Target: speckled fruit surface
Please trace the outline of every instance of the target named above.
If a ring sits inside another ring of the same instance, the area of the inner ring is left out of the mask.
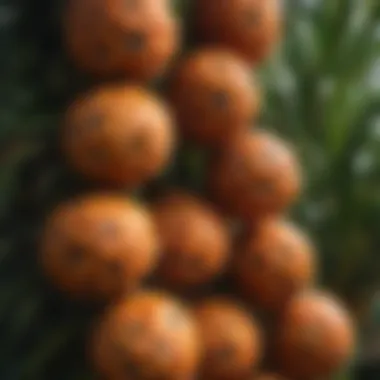
[[[161,240],[161,262],[158,269],[158,275],[164,282],[172,286],[187,288],[212,281],[224,268],[230,253],[231,240],[226,223],[213,209],[208,203],[190,194],[178,192],[166,195],[152,206],[153,214]]]
[[[338,370],[350,359],[353,352],[355,338],[353,324],[348,313],[336,299],[325,293],[311,290],[303,293],[293,299],[286,309],[277,335],[277,352],[279,364],[283,372],[291,379],[298,380],[328,376]]]
[[[239,53],[250,62],[255,63],[260,63],[272,52],[282,33],[282,9],[280,0],[196,0],[196,11],[197,27],[200,39],[206,42],[228,47]]]
[[[174,56],[179,49],[181,38],[181,27],[173,12],[169,0],[69,0],[63,20],[65,45],[70,56],[75,64],[84,70],[97,75],[113,76],[122,75],[130,79],[142,81],[153,79],[163,74]]]
[[[196,142],[210,146],[221,146],[239,131],[248,129],[250,123],[254,121],[258,115],[260,108],[260,91],[256,80],[252,71],[246,63],[237,56],[227,50],[215,48],[207,48],[194,51],[182,60],[174,71],[171,79],[169,95],[178,119],[179,125],[184,136]]]
[[[315,250],[305,233],[288,220],[275,218],[264,221],[249,230],[242,236],[234,256],[234,278],[240,289],[253,303],[271,311],[280,311],[289,299],[297,292],[313,285],[316,271],[316,259]]]
[[[195,313],[200,329],[204,350],[203,363],[201,367],[200,379],[242,379],[247,376],[256,365],[258,365],[262,355],[261,332],[256,322],[253,318],[243,307],[233,300],[222,298],[211,298],[203,301],[195,307]]]
[[[76,99],[67,111],[63,130],[63,138],[62,143],[64,152],[69,163],[80,173],[87,177],[107,184],[132,187],[137,186],[150,179],[159,175],[169,162],[174,146],[174,126],[170,111],[164,103],[156,96],[147,90],[140,87],[120,84],[121,85],[106,85],[95,89]]]
[[[92,298],[107,299],[118,295],[133,288],[139,284],[140,280],[152,271],[157,262],[159,253],[157,236],[152,219],[144,208],[129,200],[115,195],[97,194],[78,198],[60,205],[55,209],[48,219],[43,233],[41,245],[41,260],[45,274],[57,287],[64,291],[80,296]]]
[[[111,307],[95,328],[90,348],[90,353],[96,368],[106,379],[119,380],[133,380],[140,379],[165,380],[188,379],[193,377],[199,362],[200,353],[199,336],[195,322],[185,307],[176,300],[165,294],[151,291],[141,291]]]
[[[260,130],[242,133],[231,141],[225,149],[210,162],[209,171],[209,183],[210,195],[215,202],[219,204],[224,211],[233,216],[252,221],[282,213],[293,204],[300,192],[302,183],[300,167],[293,149],[284,141],[274,134]]]

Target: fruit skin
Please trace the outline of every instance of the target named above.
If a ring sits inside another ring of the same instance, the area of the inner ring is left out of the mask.
[[[175,299],[163,293],[152,291],[141,291],[111,307],[94,330],[94,334],[90,346],[90,352],[97,370],[108,379],[117,380],[154,379],[166,380],[187,379],[192,377],[197,369],[201,351],[197,327],[191,313]]]
[[[257,130],[253,132],[245,132],[234,138],[228,146],[211,160],[209,167],[208,186],[212,197],[224,211],[232,216],[251,221],[260,220],[265,217],[283,213],[295,201],[300,192],[302,183],[301,178],[301,170],[293,151],[287,143],[272,133]]]
[[[168,1],[160,0],[69,0],[63,21],[64,29],[64,40],[68,54],[79,68],[91,73],[103,76],[114,76],[123,75],[133,80],[148,81],[162,75],[179,49],[181,38],[181,26],[172,11]]]
[[[224,298],[212,298],[205,300],[195,307],[195,313],[200,330],[204,349],[203,362],[201,368],[200,379],[244,379],[251,373],[253,366],[257,365],[261,359],[262,354],[261,339],[261,331],[252,316],[237,302]]]
[[[241,238],[234,259],[234,277],[237,284],[243,293],[255,303],[257,303],[266,310],[273,311],[280,311],[294,294],[310,286],[314,281],[316,269],[315,250],[308,238],[303,232],[287,220],[274,218],[264,221],[252,228]]]
[[[134,187],[160,174],[170,159],[174,148],[175,139],[173,121],[169,109],[158,97],[138,86],[120,85],[107,85],[93,90],[75,100],[67,112],[63,132],[62,143],[64,152],[68,160],[75,169],[86,177],[112,185]]]
[[[353,353],[355,337],[353,324],[348,313],[336,299],[327,293],[309,290],[295,297],[285,310],[279,326],[276,345],[279,364],[284,374],[295,380],[299,380],[322,377],[330,375],[347,361]]]
[[[197,18],[196,23],[200,38],[209,43],[216,44],[230,48],[243,56],[249,62],[257,64],[265,60],[272,51],[279,40],[282,33],[282,16],[283,12],[279,0],[196,0],[196,12]]]
[[[168,284],[177,288],[189,288],[207,283],[215,278],[224,268],[229,256],[231,243],[227,226],[222,218],[218,215],[208,203],[190,194],[176,191],[166,195],[155,203],[152,207],[152,211],[161,240],[162,253],[158,273],[161,280]]]
[[[77,296],[103,300],[118,296],[125,291],[129,291],[139,284],[142,279],[153,270],[158,260],[159,247],[157,234],[151,217],[143,207],[129,200],[116,195],[98,193],[80,197],[59,205],[49,217],[43,232],[41,244],[41,261],[45,273],[54,284],[62,290]]]
[[[178,66],[171,80],[170,89],[170,98],[176,112],[179,123],[184,135],[195,142],[211,146],[219,146],[229,140],[237,131],[246,130],[253,119],[257,116],[260,106],[260,97],[259,90],[250,68],[240,58],[229,51],[217,48],[206,48],[192,52]]]

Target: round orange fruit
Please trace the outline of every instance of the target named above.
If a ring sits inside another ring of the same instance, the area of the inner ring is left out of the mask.
[[[224,268],[229,255],[230,239],[227,227],[224,221],[212,208],[208,203],[189,194],[177,192],[165,196],[153,205],[153,215],[161,241],[161,261],[158,268],[158,275],[164,282],[172,286],[184,288],[201,285],[214,279]]]
[[[229,51],[213,48],[196,50],[181,62],[172,78],[170,90],[170,97],[177,115],[179,124],[185,136],[193,141],[214,146],[224,143],[238,131],[248,129],[250,122],[254,120],[259,111],[260,103],[260,97],[258,87],[250,69],[241,59]]]
[[[44,270],[47,276],[62,290],[81,297],[87,297],[97,299],[106,299],[117,296],[136,287],[144,277],[152,271],[158,259],[159,246],[154,224],[150,216],[144,208],[129,200],[116,195],[102,194],[95,194],[78,198],[60,205],[48,218],[42,237],[41,257]]]
[[[280,311],[293,295],[313,283],[315,271],[315,261],[314,248],[305,234],[289,222],[282,219],[268,219],[253,227],[241,240],[234,257],[234,273],[236,282],[244,294],[265,309],[273,311]]]
[[[199,326],[204,351],[200,379],[216,379],[220,380],[225,379],[243,379],[250,374],[254,366],[258,364],[261,359],[262,354],[261,339],[261,333],[257,324],[253,318],[243,307],[233,300],[218,298],[205,300],[195,307],[195,315]]]
[[[96,368],[105,378],[113,380],[155,379],[166,380],[189,379],[193,377],[198,367],[200,356],[200,347],[198,330],[195,321],[185,307],[176,300],[165,294],[151,291],[141,291],[111,307],[95,329],[90,350]]]
[[[280,38],[282,30],[282,9],[280,0],[197,0],[196,5],[197,27],[201,38],[206,42],[228,47],[234,50],[240,54],[250,62],[254,63],[258,63],[264,60],[271,52]]]
[[[64,41],[69,55],[77,66],[88,72],[104,76],[115,76],[122,75],[134,80],[144,81],[153,79],[159,76],[164,72],[179,48],[181,37],[180,26],[167,0],[69,0],[65,14],[64,23]]]
[[[63,132],[63,149],[68,160],[75,169],[86,177],[108,184],[134,187],[159,175],[170,159],[174,146],[174,129],[171,115],[165,104],[154,95],[139,87],[124,85],[109,85],[94,90],[75,100],[67,112]]]
[[[248,220],[254,220],[284,212],[296,199],[300,192],[301,184],[301,171],[297,160],[291,148],[283,140],[271,133],[262,131],[242,133],[234,139],[230,143],[224,150],[214,157],[209,168],[209,189],[214,200],[222,207],[224,211],[233,216]]]
[[[340,369],[352,355],[355,341],[353,324],[348,313],[338,301],[330,295],[319,291],[307,291],[295,297],[287,307],[280,323],[276,344],[279,363],[282,370],[289,378],[297,380],[322,377],[331,375],[335,371]]]

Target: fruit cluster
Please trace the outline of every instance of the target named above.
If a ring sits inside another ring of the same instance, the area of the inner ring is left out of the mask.
[[[333,296],[314,287],[317,263],[314,247],[305,234],[286,217],[286,211],[298,197],[302,188],[301,171],[292,147],[275,135],[256,128],[251,130],[260,111],[261,91],[251,70],[268,56],[281,35],[282,13],[279,0],[195,0],[195,28],[202,45],[174,64],[181,45],[181,26],[168,0],[70,0],[67,7],[64,36],[67,50],[78,67],[104,77],[122,76],[116,84],[106,83],[76,99],[66,113],[62,136],[63,153],[72,167],[88,179],[114,189],[78,197],[58,206],[46,223],[41,244],[41,260],[45,273],[58,288],[74,297],[105,301],[110,305],[94,330],[89,345],[91,358],[98,372],[107,380],[188,380],[192,379],[229,380],[308,380],[331,374],[349,359],[354,347],[354,331],[348,313]],[[212,153],[207,170],[208,200],[183,189],[175,189],[144,205],[119,193],[120,188],[136,189],[159,175],[173,158],[173,152],[181,139],[189,140]],[[169,79],[165,100],[148,88],[148,82],[165,74]],[[228,289],[218,290],[219,279],[224,279]],[[237,231],[233,228],[237,220],[242,227]]]

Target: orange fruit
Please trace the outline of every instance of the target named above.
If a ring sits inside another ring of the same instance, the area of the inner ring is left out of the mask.
[[[242,133],[234,139],[225,147],[224,151],[215,156],[209,167],[209,189],[214,200],[222,207],[224,211],[233,216],[249,220],[254,220],[284,212],[296,199],[300,192],[301,184],[301,174],[298,162],[291,148],[282,140],[273,134],[262,131],[256,131],[252,133]]]
[[[340,303],[330,295],[319,291],[308,291],[295,297],[287,307],[280,323],[276,344],[279,364],[283,372],[291,378],[297,380],[322,377],[331,375],[349,360],[354,350],[354,330],[352,321],[348,313]]]
[[[156,78],[164,72],[179,48],[181,37],[180,26],[167,0],[69,0],[65,14],[64,23],[64,40],[68,53],[77,66],[88,72],[105,76],[111,76],[124,75],[131,79],[144,81]]]
[[[257,324],[251,315],[240,305],[233,300],[218,298],[214,298],[203,301],[195,307],[195,313],[198,323],[204,349],[203,361],[201,367],[200,379],[243,379],[251,373],[253,366],[257,365],[261,359],[262,354],[261,339],[261,333]]]
[[[260,97],[258,88],[250,68],[237,56],[225,50],[210,48],[195,51],[181,62],[173,75],[170,88],[170,97],[178,118],[179,125],[182,129],[184,136],[196,142],[213,146],[219,145],[225,142],[238,131],[248,129],[249,124],[258,115],[260,104]]]
[[[240,241],[234,259],[235,279],[242,292],[265,309],[273,311],[280,311],[293,295],[299,291],[311,285],[314,279],[315,266],[314,248],[305,234],[290,222],[280,219],[271,219],[262,222],[250,230]]]
[[[200,37],[206,42],[216,44],[230,48],[237,52],[250,62],[254,63],[258,63],[264,60],[272,51],[280,38],[282,30],[282,12],[280,0],[197,0],[196,3],[196,22]]]
[[[161,241],[162,252],[160,264],[158,268],[158,276],[166,283],[175,287],[185,288],[200,285],[213,280],[224,268],[229,255],[230,243],[229,233],[226,225],[222,218],[218,216],[208,203],[189,194],[177,192],[167,195],[154,204],[153,213]]]
[[[63,134],[63,148],[68,160],[75,169],[86,177],[109,184],[134,187],[159,175],[170,159],[174,146],[174,128],[170,113],[166,106],[159,98],[140,87],[124,85],[109,85],[94,90],[75,100],[67,112],[65,122]]]
[[[48,219],[43,233],[41,247],[41,260],[45,272],[52,282],[62,290],[83,297],[106,299],[116,296],[137,286],[143,278],[153,270],[158,258],[158,240],[152,219],[145,209],[132,201],[115,195],[103,194],[94,194],[72,200],[58,206]]]
[[[138,378],[171,380],[191,378],[196,372],[200,357],[200,347],[198,330],[192,316],[180,302],[162,293],[147,291],[141,291],[111,307],[95,328],[90,348],[95,367],[105,378],[115,380],[133,380]]]

